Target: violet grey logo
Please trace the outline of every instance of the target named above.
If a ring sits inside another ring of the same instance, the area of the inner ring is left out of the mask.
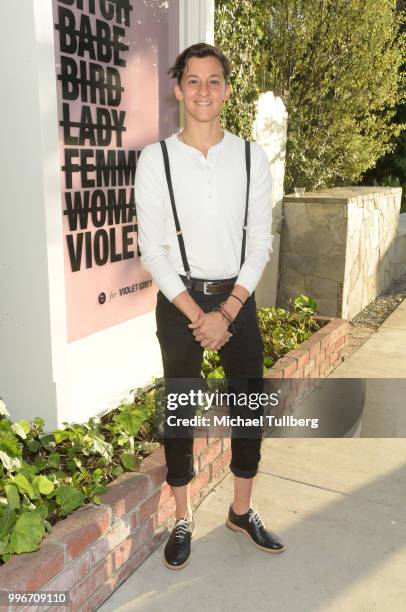
[[[141,290],[151,286],[152,284],[152,279],[148,280],[137,283],[120,288],[119,291],[120,296],[121,296],[137,292],[139,290]]]

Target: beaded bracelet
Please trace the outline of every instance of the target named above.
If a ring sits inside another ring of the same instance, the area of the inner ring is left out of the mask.
[[[234,321],[231,316],[225,308],[224,309],[225,302],[221,302],[219,308],[220,308],[222,312],[224,312],[228,319],[229,319],[230,323]]]
[[[225,316],[229,323],[234,333],[235,330],[234,325],[234,321],[230,315],[224,307],[222,302],[219,307],[221,313]]]
[[[214,307],[213,312],[218,312],[222,315],[224,319],[228,324],[228,331],[231,328],[233,334],[235,332],[234,323],[233,321],[226,311],[220,306],[221,307],[215,308]]]

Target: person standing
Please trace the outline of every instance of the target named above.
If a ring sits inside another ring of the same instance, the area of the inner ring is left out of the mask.
[[[272,251],[272,182],[266,153],[258,144],[248,142],[220,127],[220,115],[223,104],[230,98],[230,63],[219,48],[205,43],[197,43],[180,53],[169,73],[176,81],[174,92],[177,100],[184,102],[185,128],[165,140],[145,146],[138,161],[135,182],[135,192],[141,261],[159,288],[156,311],[157,335],[160,345],[167,393],[185,391],[189,381],[200,377],[204,349],[218,351],[230,387],[237,391],[261,388],[263,372],[263,344],[258,326],[254,291]],[[172,489],[176,505],[176,522],[164,550],[164,564],[171,569],[181,569],[189,562],[195,523],[190,497],[190,483],[195,475],[193,459],[193,433],[190,428],[169,427],[166,421],[164,443],[165,456],[168,470],[166,480]],[[234,498],[229,508],[226,524],[230,529],[244,533],[256,547],[269,552],[283,552],[284,545],[276,534],[266,529],[258,513],[252,506],[252,489],[260,458],[261,434],[247,435],[235,429],[231,438],[231,471],[234,475]],[[177,409],[177,417],[191,416],[191,405]]]

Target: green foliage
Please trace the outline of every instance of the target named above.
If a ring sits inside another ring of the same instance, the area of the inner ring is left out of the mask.
[[[43,518],[38,512],[32,511],[22,512],[17,518],[14,512],[11,523],[13,527],[8,539],[8,543],[5,549],[5,556],[9,555],[11,551],[20,554],[20,553],[33,551],[37,549],[45,534],[45,528]]]
[[[356,183],[365,172],[396,146],[396,139],[405,127],[405,123],[393,121],[397,106],[405,102],[405,73],[401,71],[405,42],[405,12],[392,0],[256,0],[252,2],[233,0],[218,0],[216,4],[215,41],[229,56],[233,65],[234,97],[224,111],[224,125],[237,134],[249,137],[254,114],[254,103],[258,89],[271,90],[283,99],[288,112],[288,135],[286,157],[285,192],[290,192],[296,184],[311,190]],[[399,164],[405,164],[404,154]]]
[[[203,357],[202,371],[202,375],[207,379],[216,378],[224,378],[224,371],[221,365],[220,357],[217,352],[213,351],[205,351]]]
[[[304,295],[300,295],[290,301],[292,312],[277,307],[263,308],[258,309],[258,319],[259,327],[264,344],[264,373],[280,358],[289,351],[296,348],[315,331],[321,328],[313,316],[317,313],[318,304],[314,299]],[[224,371],[220,364],[220,357],[215,351],[204,351],[202,374],[208,381],[212,378],[224,378]]]
[[[246,0],[216,0],[215,23],[215,44],[221,48],[230,61],[232,69],[231,77],[232,95],[230,101],[226,102],[222,114],[222,126],[243,138],[252,139],[252,125],[255,118],[256,106],[259,90],[257,83],[257,73],[262,61],[261,42],[263,32],[261,27],[262,11],[259,3]]]
[[[406,212],[406,130],[403,129],[394,141],[394,145],[393,149],[380,158],[374,167],[370,169],[363,175],[361,185],[374,185],[402,187],[402,197],[401,212]],[[397,103],[396,113],[392,122],[404,126],[406,122],[406,105],[401,98]],[[397,10],[399,14],[405,15],[406,9],[406,4],[405,0],[398,0],[397,5]],[[406,19],[404,19],[399,32],[400,43],[405,35],[406,29]],[[406,72],[406,63],[404,60],[401,70],[400,78],[405,78]]]
[[[259,327],[264,344],[264,368],[272,367],[278,359],[291,350],[298,348],[300,344],[321,327],[314,318],[318,306],[317,302],[313,299],[303,295],[301,295],[290,301],[294,311],[290,312],[284,309],[275,307],[269,308],[260,308],[258,312]]]
[[[115,410],[101,417],[93,417],[83,424],[63,424],[65,428],[43,433],[44,421],[38,416],[31,423],[23,419],[13,424],[4,404],[0,398],[0,561],[5,562],[14,554],[37,550],[45,534],[57,520],[63,518],[87,502],[100,503],[99,495],[107,491],[107,484],[126,470],[135,470],[139,464],[141,456],[151,452],[160,446],[154,426],[157,412],[156,403],[162,406],[162,398],[158,401],[159,388],[139,391],[133,403],[123,403]]]
[[[289,115],[285,191],[291,191],[295,184],[311,189],[319,189],[355,181],[382,156],[393,148],[393,141],[404,126],[392,122],[397,103],[405,97],[405,79],[399,71],[405,39],[399,32],[404,15],[395,13],[395,0],[272,0],[268,5],[268,23],[266,29],[267,85],[284,99]]]

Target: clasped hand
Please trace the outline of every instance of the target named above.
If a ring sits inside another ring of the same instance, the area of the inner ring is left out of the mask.
[[[196,321],[187,325],[192,331],[196,341],[199,342],[202,347],[211,350],[218,350],[227,343],[232,335],[228,330],[228,323],[224,318],[220,312],[214,311],[216,312],[202,313]]]

